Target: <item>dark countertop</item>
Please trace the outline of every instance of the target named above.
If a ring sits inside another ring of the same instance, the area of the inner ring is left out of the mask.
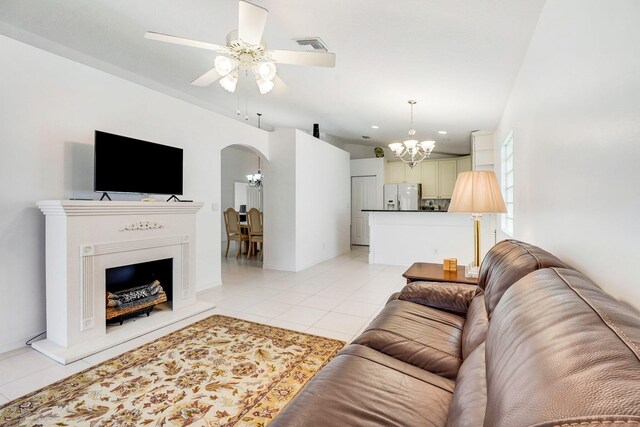
[[[363,209],[362,212],[390,212],[397,213],[406,212],[410,212],[417,213],[415,212],[426,213],[447,213],[447,211],[443,210],[436,211],[434,210],[389,210],[367,209]]]

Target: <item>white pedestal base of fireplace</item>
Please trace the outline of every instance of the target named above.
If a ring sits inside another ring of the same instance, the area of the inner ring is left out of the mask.
[[[33,343],[33,348],[61,363],[66,364],[213,308],[213,304],[196,301],[195,280],[195,215],[202,203],[63,201],[42,201],[37,204],[46,216],[46,297],[47,339]],[[172,257],[172,302],[147,317],[140,317],[127,321],[123,325],[107,326],[105,315],[106,269]]]

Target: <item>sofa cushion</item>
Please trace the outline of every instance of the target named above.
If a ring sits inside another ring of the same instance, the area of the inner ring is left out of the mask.
[[[447,427],[462,427],[483,426],[487,400],[486,372],[485,355],[485,345],[483,342],[467,357],[461,367],[457,377],[456,384],[450,408]]]
[[[465,323],[462,335],[461,348],[463,361],[465,360],[476,347],[485,341],[487,331],[489,322],[485,304],[485,299],[483,293],[481,292],[474,297],[474,298],[471,302],[468,309]]]
[[[488,401],[485,424],[493,426],[548,425],[616,424],[613,421],[626,421],[626,425],[633,425],[640,421],[640,315],[601,290],[588,278],[573,269],[553,269],[537,270],[520,280],[507,291],[495,309],[487,331],[486,348]]]
[[[367,346],[400,360],[449,379],[454,379],[462,362],[461,351],[461,341],[464,319],[457,315],[406,301],[398,300],[391,300],[360,336],[355,339],[353,343]]]
[[[459,314],[463,316],[466,315],[470,302],[475,296],[479,289],[478,286],[459,283],[433,282],[417,281],[404,286],[400,294],[399,299]]]
[[[344,349],[310,381],[269,425],[273,427],[284,426],[290,427],[303,426],[405,426],[409,425],[432,426],[441,426],[445,425],[454,386],[453,382],[392,358],[369,348],[351,344]]]
[[[502,241],[489,250],[482,263],[479,275],[478,286],[485,291],[485,299],[487,312],[490,318],[493,311],[507,289],[520,279],[530,273],[541,268],[554,267],[564,268],[568,266],[555,256],[533,245],[511,239]]]

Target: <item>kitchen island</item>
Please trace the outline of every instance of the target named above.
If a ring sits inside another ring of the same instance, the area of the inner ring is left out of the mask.
[[[423,262],[442,263],[443,258],[457,258],[459,266],[470,263],[473,259],[473,222],[469,213],[450,213],[442,211],[397,211],[363,210],[368,213],[369,235],[370,240],[369,253],[369,264],[404,265],[408,266],[416,262]],[[488,214],[483,216],[481,231],[481,243],[482,257],[495,243],[495,233],[496,215]]]

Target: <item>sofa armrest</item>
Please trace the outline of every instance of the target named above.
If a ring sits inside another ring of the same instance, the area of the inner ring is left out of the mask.
[[[466,313],[470,303],[479,290],[478,286],[459,283],[447,282],[412,282],[403,288],[400,294],[399,299],[463,315]]]
[[[390,296],[385,304],[385,305],[392,301],[399,299],[401,293],[399,292],[394,292],[394,293],[390,295]]]

